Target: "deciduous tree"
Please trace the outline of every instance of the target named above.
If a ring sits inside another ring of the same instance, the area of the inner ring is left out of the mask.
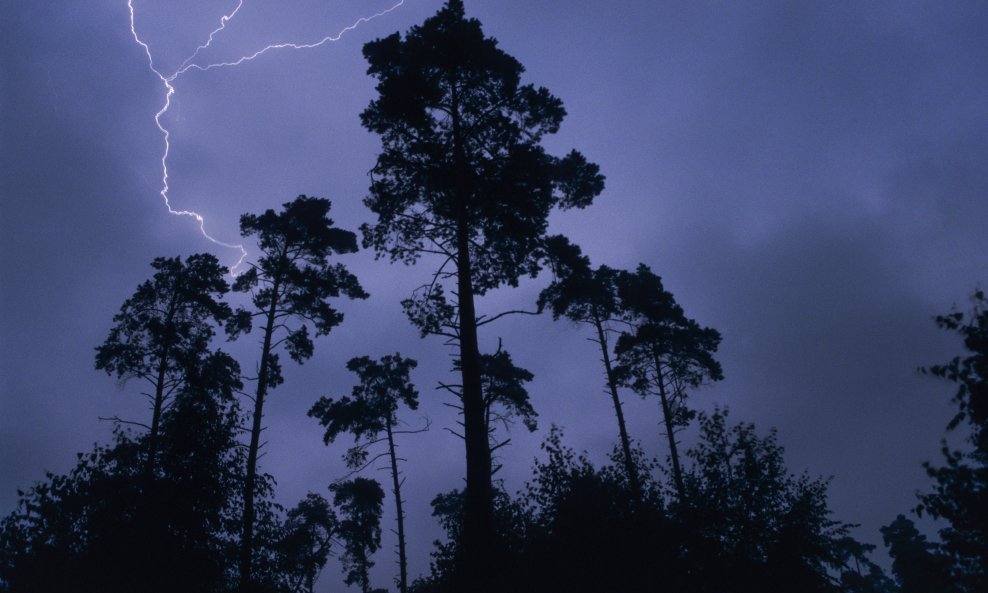
[[[45,481],[20,494],[19,508],[0,523],[0,589],[18,593],[68,591],[83,593],[127,593],[137,590],[151,593],[181,591],[208,593],[231,589],[236,562],[230,551],[237,532],[244,459],[237,441],[239,418],[234,392],[239,386],[239,366],[228,356],[218,351],[187,367],[171,404],[162,413],[153,483],[147,479],[144,455],[150,435],[129,433],[117,426],[112,444],[96,446],[90,453],[79,454],[77,466],[66,475],[48,475]]]
[[[935,483],[933,492],[922,495],[919,510],[946,520],[950,525],[940,530],[943,547],[953,560],[953,577],[967,592],[988,590],[988,299],[984,291],[978,290],[973,295],[973,308],[969,315],[959,311],[937,317],[936,322],[941,328],[955,332],[962,337],[966,353],[955,357],[945,364],[929,367],[925,372],[953,383],[957,386],[953,399],[958,411],[947,427],[949,431],[963,427],[969,431],[966,436],[967,450],[954,449],[944,442],[943,449],[946,465],[937,467],[927,463],[927,471]]]
[[[832,519],[827,502],[827,481],[793,474],[787,468],[774,431],[761,438],[751,424],[728,425],[726,412],[719,410],[709,415],[699,414],[700,436],[698,443],[685,454],[693,463],[683,471],[687,503],[679,509],[684,534],[689,534],[685,546],[692,573],[698,576],[690,590],[700,591],[795,591],[829,593],[837,590],[837,573],[846,566],[849,525]]]

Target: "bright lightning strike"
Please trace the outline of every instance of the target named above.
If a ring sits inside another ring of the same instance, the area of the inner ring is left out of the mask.
[[[394,11],[403,5],[406,0],[400,0],[390,8],[366,17],[362,17],[333,35],[329,35],[314,43],[283,43],[269,45],[251,54],[245,55],[233,61],[204,64],[199,64],[194,61],[201,51],[210,47],[216,35],[221,33],[242,8],[244,0],[238,0],[236,7],[228,14],[222,16],[218,27],[210,32],[207,40],[196,48],[194,52],[173,72],[167,75],[163,73],[156,67],[150,46],[138,34],[135,25],[135,11],[132,0],[128,0],[130,31],[136,43],[142,47],[147,57],[149,69],[159,78],[166,90],[163,106],[155,115],[155,123],[163,137],[164,147],[161,159],[162,177],[162,188],[159,192],[169,213],[173,215],[193,218],[198,224],[201,234],[212,243],[226,248],[239,250],[240,256],[237,262],[230,269],[231,274],[236,274],[236,270],[244,261],[248,253],[243,245],[226,243],[215,238],[206,231],[204,216],[192,210],[177,210],[172,207],[169,196],[169,180],[168,159],[170,152],[170,132],[162,123],[162,118],[171,107],[171,101],[176,91],[174,83],[178,77],[192,69],[204,72],[215,68],[232,67],[251,61],[272,50],[285,49],[312,49],[341,39],[343,35],[365,23]]]

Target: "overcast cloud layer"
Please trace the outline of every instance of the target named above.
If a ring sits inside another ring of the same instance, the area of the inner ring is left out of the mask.
[[[960,342],[935,328],[930,318],[965,300],[988,273],[988,35],[988,4],[968,2],[503,2],[466,0],[467,11],[527,67],[527,80],[547,87],[563,100],[570,115],[549,145],[557,154],[576,146],[607,174],[607,189],[591,208],[554,217],[552,231],[566,233],[598,263],[630,268],[643,261],[660,274],[690,315],[721,332],[725,381],[693,396],[701,410],[728,405],[734,418],[778,429],[792,470],[833,477],[830,496],[837,518],[862,524],[859,537],[878,542],[877,528],[915,505],[914,493],[928,484],[920,462],[937,458],[951,389],[917,374],[917,367],[945,360],[957,352]],[[93,348],[104,339],[116,309],[149,274],[153,257],[211,250],[229,264],[238,254],[204,242],[192,222],[168,215],[158,195],[162,140],[153,120],[164,91],[130,35],[126,0],[6,3],[0,32],[0,514],[13,510],[18,488],[70,467],[77,452],[109,437],[110,427],[97,416],[144,417],[137,384],[121,386],[93,369]],[[442,4],[436,0],[407,0],[402,7],[317,50],[273,52],[239,68],[189,73],[177,81],[174,106],[164,120],[172,132],[171,195],[176,206],[202,212],[214,237],[236,243],[238,214],[274,208],[302,193],[333,199],[336,223],[352,230],[371,216],[362,205],[378,143],[359,126],[358,115],[375,94],[360,53],[362,43],[421,22]],[[439,535],[427,504],[435,493],[462,486],[462,444],[443,430],[455,421],[434,384],[448,375],[448,353],[437,340],[420,340],[397,304],[428,275],[428,266],[394,267],[363,252],[345,259],[373,298],[342,305],[347,322],[317,344],[316,357],[304,366],[286,368],[287,381],[269,401],[269,447],[261,464],[279,480],[279,499],[288,504],[342,475],[345,441],[326,449],[318,425],[304,414],[318,396],[348,393],[353,380],[343,365],[352,356],[400,351],[421,361],[415,377],[434,430],[404,443],[413,575],[426,570],[431,540]],[[601,460],[617,438],[595,351],[580,327],[524,316],[489,326],[481,341],[492,351],[501,337],[517,363],[536,374],[531,390],[541,430],[530,436],[519,425],[501,459],[507,488],[520,488],[549,424],[565,426],[567,442]],[[272,42],[316,40],[389,5],[388,0],[293,1],[246,0],[242,11],[204,56],[205,62],[233,59]],[[136,2],[138,25],[165,69],[175,69],[236,1]],[[663,456],[656,406],[627,392],[631,434],[652,454]],[[545,280],[540,280],[491,295],[481,303],[482,312],[528,306]],[[390,539],[377,557],[377,585],[391,583]],[[253,369],[256,341],[250,338],[226,347]],[[338,587],[338,567],[329,564],[322,588]]]

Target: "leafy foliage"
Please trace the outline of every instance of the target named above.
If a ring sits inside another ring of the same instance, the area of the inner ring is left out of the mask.
[[[954,450],[944,442],[943,450],[946,466],[936,467],[927,463],[927,473],[935,481],[934,491],[922,496],[918,510],[946,520],[950,524],[939,531],[944,550],[952,559],[952,575],[965,591],[982,591],[988,588],[988,299],[982,290],[973,294],[974,307],[969,316],[957,311],[935,318],[941,328],[958,333],[962,338],[967,355],[954,357],[949,363],[929,367],[925,372],[956,384],[957,388],[953,398],[958,410],[948,426],[949,431],[963,426],[970,431],[965,437],[970,449],[966,451]]]
[[[276,549],[279,572],[282,576],[284,589],[291,593],[313,593],[315,581],[325,565],[329,555],[333,536],[337,529],[338,520],[334,511],[323,496],[310,492],[296,507],[288,511]]]
[[[345,582],[349,585],[358,585],[363,593],[370,593],[369,570],[374,564],[370,557],[380,548],[381,529],[380,523],[384,493],[378,481],[358,477],[352,480],[331,485],[330,489],[334,494],[334,504],[339,508],[342,518],[339,522],[337,533],[344,543],[343,565],[346,577]]]
[[[96,368],[123,378],[135,376],[155,384],[161,367],[172,382],[183,376],[185,363],[200,354],[214,335],[213,323],[222,323],[231,316],[231,308],[220,300],[230,289],[224,278],[225,271],[211,254],[195,254],[182,261],[180,257],[155,259],[151,264],[155,272],[153,278],[141,284],[130,298],[126,300],[113,320],[115,324],[105,342],[96,349]]]
[[[416,360],[405,358],[397,354],[383,356],[378,362],[366,356],[352,358],[347,364],[347,369],[358,375],[359,383],[353,387],[351,395],[337,399],[321,397],[309,410],[308,415],[318,419],[325,428],[324,443],[330,444],[342,433],[351,433],[358,441],[363,438],[374,439],[389,426],[398,424],[397,411],[400,403],[412,410],[418,409],[418,392],[410,380],[409,374],[418,364]]]
[[[562,158],[549,155],[539,144],[546,135],[556,133],[565,115],[561,101],[543,88],[521,83],[522,65],[499,48],[496,40],[485,36],[478,20],[465,18],[462,2],[451,1],[435,16],[412,28],[403,39],[398,33],[367,44],[363,52],[370,65],[368,73],[378,80],[378,96],[360,116],[365,127],[382,137],[383,149],[374,168],[370,195],[364,203],[378,216],[378,223],[362,227],[365,244],[400,261],[413,262],[425,253],[438,252],[448,255],[456,253],[458,228],[466,226],[475,290],[480,294],[503,283],[515,285],[519,276],[538,273],[540,247],[549,211],[554,207],[585,207],[604,187],[598,168],[575,151]]]
[[[700,417],[700,442],[687,453],[692,506],[667,506],[666,487],[646,475],[641,476],[643,498],[636,498],[618,450],[611,464],[598,467],[563,443],[563,432],[554,426],[542,446],[545,457],[535,463],[532,480],[514,498],[500,491],[496,498],[496,523],[503,553],[496,559],[502,569],[492,576],[493,590],[518,592],[675,591],[746,593],[751,591],[890,592],[888,579],[866,557],[871,547],[852,540],[846,533],[850,526],[829,519],[824,481],[794,476],[785,469],[774,434],[759,438],[750,425],[728,426],[725,412]],[[434,551],[431,576],[416,581],[415,590],[422,593],[456,591],[454,567],[462,525],[463,496],[457,491],[437,496],[431,504],[448,537]],[[649,467],[639,457],[637,467]]]
[[[691,539],[687,546],[698,574],[704,575],[703,591],[831,591],[836,586],[830,574],[844,567],[849,526],[830,519],[827,506],[825,481],[790,474],[784,464],[782,447],[777,444],[775,432],[760,438],[751,424],[728,426],[726,413],[718,410],[713,415],[699,415],[700,442],[686,453],[693,465],[684,473],[687,507],[684,511],[684,526]]]
[[[355,233],[337,228],[328,216],[331,205],[329,200],[301,195],[294,200],[283,204],[283,210],[278,213],[270,209],[260,215],[243,214],[240,221],[241,234],[246,237],[255,236],[263,255],[248,271],[237,277],[232,290],[249,293],[255,309],[252,313],[240,309],[227,326],[233,336],[252,329],[252,320],[258,317],[271,318],[280,322],[278,326],[286,331],[285,346],[292,359],[300,363],[312,355],[313,347],[307,324],[314,326],[316,337],[327,334],[343,320],[343,315],[330,305],[330,299],[345,296],[351,298],[367,298],[356,277],[341,264],[330,264],[328,259],[331,255],[357,252]],[[291,319],[302,320],[301,324],[293,329],[284,323]]]
[[[950,558],[945,556],[918,531],[912,521],[900,514],[890,525],[881,528],[882,537],[892,559],[892,568],[896,578],[899,593],[946,593],[959,591],[951,582],[950,573]]]
[[[159,458],[152,481],[146,479],[141,457],[148,435],[137,437],[117,429],[112,446],[98,446],[89,454],[80,454],[77,466],[67,475],[47,474],[47,480],[22,493],[19,508],[4,520],[0,532],[0,582],[5,582],[11,592],[86,591],[109,593],[139,590],[209,592],[227,590],[236,573],[232,561],[243,477],[243,456],[236,440],[239,413],[232,391],[239,386],[239,366],[225,354],[215,353],[187,372],[182,389],[162,418]],[[259,495],[263,507],[268,504],[269,482],[262,476]]]
[[[186,381],[190,372],[194,373],[202,358],[206,357],[209,344],[214,335],[214,324],[221,324],[232,316],[230,307],[220,300],[229,290],[223,271],[214,255],[197,254],[188,257],[184,263],[181,258],[156,258],[152,263],[155,273],[151,279],[141,284],[130,298],[125,301],[105,342],[96,349],[96,368],[121,378],[137,377],[149,384],[152,415],[148,431],[145,472],[149,478],[153,473],[158,451],[158,439],[163,412],[176,392],[187,387]]]

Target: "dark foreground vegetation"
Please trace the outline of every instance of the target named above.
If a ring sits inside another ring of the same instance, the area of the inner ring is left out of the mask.
[[[334,226],[328,200],[301,196],[278,210],[241,217],[242,235],[256,238],[258,258],[231,286],[217,259],[207,254],[154,260],[153,275],[122,306],[104,343],[96,348],[96,368],[118,378],[142,380],[150,403],[148,418],[117,419],[113,440],[79,456],[77,466],[20,492],[20,504],[0,525],[0,591],[15,593],[233,592],[310,593],[331,553],[342,560],[344,583],[367,593],[392,584],[399,592],[738,592],[971,593],[988,591],[988,299],[975,292],[973,310],[937,317],[937,324],[963,338],[965,354],[924,371],[956,385],[956,416],[947,428],[964,436],[959,451],[944,445],[944,461],[926,466],[932,486],[911,512],[940,518],[940,540],[931,543],[904,514],[880,531],[892,561],[888,575],[828,509],[826,481],[788,470],[775,435],[732,420],[726,410],[698,414],[689,403],[695,388],[725,378],[716,357],[721,335],[689,318],[650,267],[622,270],[593,265],[576,244],[546,231],[550,210],[587,207],[604,189],[604,177],[579,152],[550,156],[539,141],[559,128],[566,111],[546,89],[520,83],[523,67],[465,15],[462,2],[451,0],[438,14],[406,33],[371,42],[363,48],[379,93],[360,118],[383,141],[366,204],[377,220],[361,228],[363,246],[395,262],[427,265],[423,285],[401,304],[423,336],[439,336],[456,350],[453,382],[442,385],[459,411],[466,461],[465,489],[436,494],[432,512],[447,534],[434,548],[429,574],[410,576],[399,443],[428,428],[407,425],[401,418],[420,404],[410,373],[419,363],[398,353],[376,353],[348,361],[355,382],[346,396],[314,398],[309,415],[325,428],[325,444],[353,440],[343,457],[352,471],[329,486],[329,499],[313,492],[290,509],[274,503],[274,480],[262,468],[264,403],[284,380],[283,365],[314,357],[316,341],[344,321],[337,302],[368,297],[357,278],[335,258],[358,250],[357,234]],[[504,428],[515,421],[535,431],[537,416],[525,387],[533,378],[501,344],[495,352],[480,351],[477,331],[505,315],[543,312],[574,322],[600,347],[602,381],[615,415],[615,447],[609,464],[597,466],[569,447],[561,429],[551,427],[529,482],[518,492],[505,492],[496,480],[493,453],[508,442]],[[474,298],[544,271],[550,278],[532,311],[477,312]],[[653,400],[667,451],[638,450],[624,420],[621,400],[629,392]],[[397,533],[395,582],[373,583],[371,573],[385,527]],[[252,334],[260,345],[256,359],[242,365],[215,345],[221,334],[231,340]],[[691,424],[700,430],[696,444],[682,451],[676,434]],[[387,469],[387,486],[362,474],[369,466]],[[396,525],[382,526],[383,505],[394,505]]]

